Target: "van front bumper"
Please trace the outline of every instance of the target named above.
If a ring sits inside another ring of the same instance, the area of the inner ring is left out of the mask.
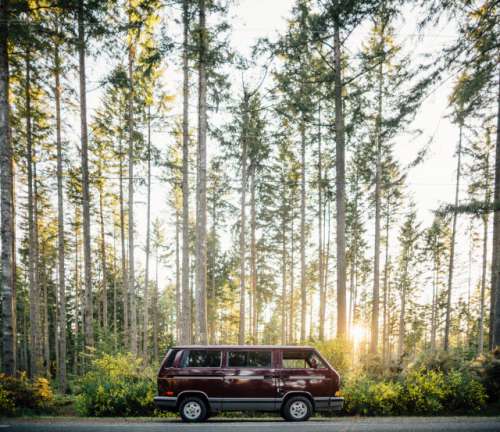
[[[319,397],[314,398],[315,406],[316,411],[338,411],[342,410],[344,402],[344,397]]]
[[[156,396],[158,397],[154,397],[154,402],[157,407],[162,410],[175,410],[177,405],[177,399],[178,398],[174,397]]]

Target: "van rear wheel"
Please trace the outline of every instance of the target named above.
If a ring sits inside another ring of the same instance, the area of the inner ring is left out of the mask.
[[[282,409],[282,415],[286,420],[291,421],[305,421],[309,419],[313,412],[313,408],[311,403],[308,398],[301,396],[294,396],[287,400],[284,405]]]
[[[201,398],[195,397],[187,397],[181,401],[179,410],[182,420],[186,422],[201,422],[205,420],[208,416],[208,408],[205,402]]]

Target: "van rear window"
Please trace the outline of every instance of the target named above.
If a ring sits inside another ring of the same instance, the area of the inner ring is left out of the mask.
[[[199,350],[189,350],[184,353],[181,363],[181,367],[185,368],[188,367],[221,367],[221,351]]]
[[[176,356],[176,354],[180,351],[177,349],[171,349],[173,350],[169,350],[167,354],[167,357],[164,363],[164,368],[171,368],[173,365],[174,360]]]
[[[228,352],[228,367],[236,367],[259,368],[271,368],[272,362],[272,355],[271,351],[234,351],[232,352]]]

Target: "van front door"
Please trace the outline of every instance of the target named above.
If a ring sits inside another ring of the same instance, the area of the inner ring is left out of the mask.
[[[225,394],[222,402],[224,410],[242,410],[271,411],[275,409],[276,405],[277,391],[276,387],[277,381],[276,370],[274,367],[275,363],[272,350],[259,350],[240,350],[228,351],[226,355],[227,366],[224,368]]]
[[[283,350],[280,373],[279,388],[279,397],[284,397],[287,393],[300,392],[307,392],[315,399],[323,400],[323,399],[333,395],[331,394],[332,384],[332,374],[325,363],[316,354],[313,350]]]

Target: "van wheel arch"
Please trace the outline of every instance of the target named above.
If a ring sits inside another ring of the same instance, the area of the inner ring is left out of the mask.
[[[292,391],[294,392],[290,392],[286,393],[282,400],[280,408],[280,413],[286,403],[291,397],[300,396],[306,397],[310,402],[313,410],[314,411],[316,410],[315,405],[314,399],[311,394],[307,392],[297,391]]]
[[[207,408],[208,412],[210,412],[210,404],[208,398],[208,396],[204,393],[200,391],[184,391],[179,394],[177,398],[177,402],[176,409],[179,410],[183,400],[188,397],[196,397],[201,399],[205,404]]]

